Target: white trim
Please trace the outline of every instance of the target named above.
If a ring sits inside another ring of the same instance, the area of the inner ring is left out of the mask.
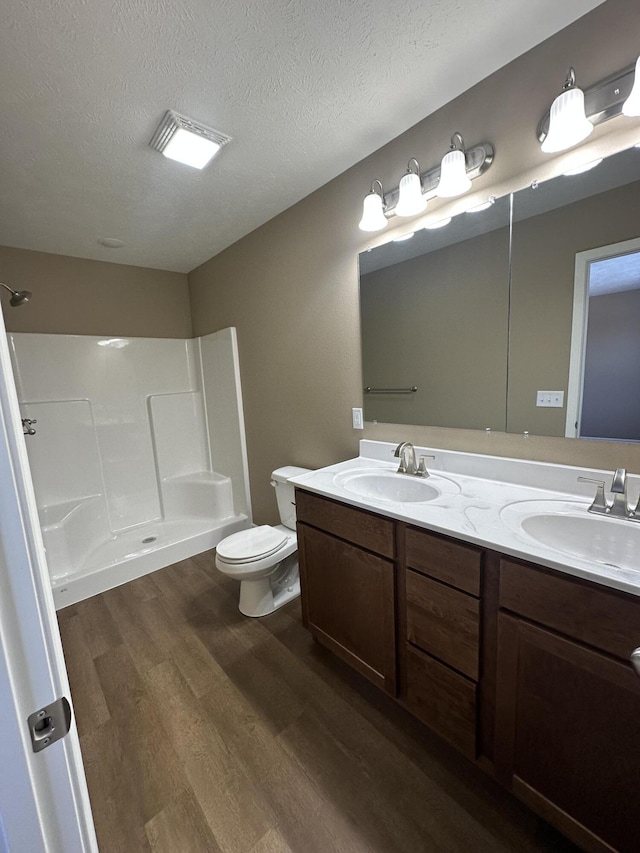
[[[33,753],[26,723],[28,714],[62,696],[71,699],[22,430],[20,414],[2,315],[0,310],[0,585],[0,652],[2,663],[4,697],[13,707],[13,722],[20,741],[13,740],[11,745],[15,763],[0,766],[0,792],[7,794],[18,777],[29,782],[30,798],[23,797],[18,813],[2,813],[4,829],[10,845],[23,815],[31,814],[34,818],[32,851],[75,853],[98,851],[75,722],[66,737],[37,754]]]
[[[241,458],[242,458],[243,475],[246,500],[246,514],[251,521],[252,519],[252,509],[247,448],[242,387],[240,367],[239,350],[236,327],[230,327],[233,358],[234,376],[236,388],[237,409],[238,417]]]
[[[583,383],[588,316],[590,267],[593,262],[640,251],[640,237],[576,253],[575,264],[573,310],[565,432],[565,437],[580,437]]]

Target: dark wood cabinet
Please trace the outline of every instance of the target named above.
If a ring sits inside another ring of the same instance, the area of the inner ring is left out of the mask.
[[[622,594],[507,560],[502,566],[499,616],[495,759],[498,778],[520,798],[586,850],[632,852],[640,847],[640,682],[627,657],[640,642],[640,602]]]
[[[354,544],[345,538],[381,545],[393,555],[393,528],[391,524],[391,549],[387,548],[388,543],[369,514],[353,510],[348,523],[331,524],[334,510],[331,502],[305,495],[313,500],[297,499],[298,535],[304,622],[315,638],[376,685],[392,695],[396,695],[396,614],[395,569],[393,560]],[[338,530],[344,539],[311,526],[313,523],[326,525]],[[376,535],[370,538],[362,535],[362,529],[370,526]]]
[[[405,637],[400,663],[404,677],[400,695],[407,709],[472,759],[476,759],[478,748],[478,688],[480,653],[482,551],[439,535],[407,526],[405,530],[404,608],[401,603]]]
[[[494,776],[534,810],[587,851],[627,853],[640,849],[640,679],[630,663],[630,654],[640,646],[640,598],[633,596],[390,519],[299,490],[297,503],[303,620],[316,639],[401,703],[411,713]]]

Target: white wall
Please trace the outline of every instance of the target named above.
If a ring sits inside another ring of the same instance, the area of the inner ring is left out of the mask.
[[[140,338],[113,339],[85,336],[16,333],[8,335],[23,417],[37,418],[36,435],[26,438],[39,510],[96,495],[103,495],[112,533],[162,517],[161,479],[214,470],[232,476],[240,513],[248,506],[242,416],[235,339],[230,329],[206,337],[201,351],[199,340]],[[211,447],[206,421],[212,425]]]

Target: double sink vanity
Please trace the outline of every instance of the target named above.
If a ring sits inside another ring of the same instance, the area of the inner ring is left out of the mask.
[[[597,507],[595,480],[606,480],[606,505],[612,473],[451,451],[415,448],[417,464],[406,448],[394,459],[395,444],[362,440],[359,457],[295,478],[303,621],[314,637],[504,785],[586,851],[636,851],[640,842],[640,568],[640,524]],[[640,490],[640,478],[618,474],[617,510],[625,499],[634,510]]]

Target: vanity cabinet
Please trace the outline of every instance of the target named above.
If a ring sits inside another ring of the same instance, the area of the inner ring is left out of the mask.
[[[298,490],[296,494],[296,506],[301,582],[303,621],[315,639],[391,696],[396,694],[396,613],[395,524],[387,519]]]
[[[472,759],[477,752],[477,710],[480,642],[480,599],[482,554],[481,550],[408,526],[405,533],[404,597],[405,601],[404,674],[401,697],[407,709]]]
[[[296,491],[303,620],[316,639],[401,703],[406,709],[500,781],[518,797],[588,852],[629,853],[640,849],[640,682],[629,658],[640,645],[640,598],[472,545],[300,490]]]
[[[516,795],[588,851],[637,851],[640,837],[640,681],[628,658],[640,644],[640,599],[513,560],[502,559],[500,573],[495,761],[497,775]]]

